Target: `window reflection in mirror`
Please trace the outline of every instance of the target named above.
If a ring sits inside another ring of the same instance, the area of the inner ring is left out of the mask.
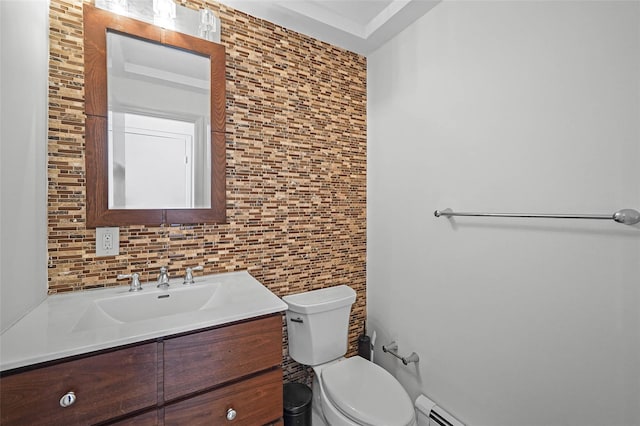
[[[107,31],[107,57],[109,209],[122,209],[211,208],[210,95],[210,67],[209,58],[175,48],[110,31]]]

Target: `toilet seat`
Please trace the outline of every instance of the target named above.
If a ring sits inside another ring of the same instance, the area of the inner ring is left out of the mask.
[[[413,424],[414,418],[413,406],[409,397],[404,389],[394,377],[381,367],[358,356],[354,356],[331,365],[323,369],[320,379],[327,396],[333,405],[344,415],[359,424],[367,426],[405,426]]]

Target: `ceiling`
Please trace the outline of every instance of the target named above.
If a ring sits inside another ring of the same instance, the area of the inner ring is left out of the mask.
[[[343,48],[366,56],[404,29],[435,6],[441,0],[218,0],[222,3],[248,14]]]

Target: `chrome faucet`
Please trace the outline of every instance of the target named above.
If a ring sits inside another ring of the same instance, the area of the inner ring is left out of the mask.
[[[202,265],[196,267],[190,268],[192,267],[187,267],[183,282],[184,285],[193,284],[194,284],[194,279],[192,273],[194,271],[200,271],[204,269]]]
[[[165,265],[160,268],[160,273],[158,276],[157,283],[157,287],[160,288],[164,289],[168,289],[169,285],[169,282],[168,269]]]
[[[141,284],[139,280],[139,274],[137,273],[134,273],[130,274],[118,274],[117,277],[118,280],[127,278],[131,278],[130,288],[129,291],[132,292],[136,292],[142,290],[142,288]]]

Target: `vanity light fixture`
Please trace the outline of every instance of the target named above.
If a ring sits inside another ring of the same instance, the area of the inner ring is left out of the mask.
[[[179,4],[172,0],[95,0],[95,6],[117,14],[139,20],[167,29],[219,43],[221,31],[220,20],[213,11],[209,9],[193,10]]]
[[[213,40],[209,37],[214,37],[215,33],[219,34],[218,24],[219,20],[215,14],[211,10],[207,9],[203,9],[199,11],[200,15],[200,19],[199,34],[201,38],[209,40]]]
[[[175,29],[176,9],[176,4],[171,0],[153,0],[153,4],[154,24],[163,28],[170,29]]]
[[[105,8],[115,13],[122,15],[127,16],[129,12],[128,9],[128,0],[104,0]]]

